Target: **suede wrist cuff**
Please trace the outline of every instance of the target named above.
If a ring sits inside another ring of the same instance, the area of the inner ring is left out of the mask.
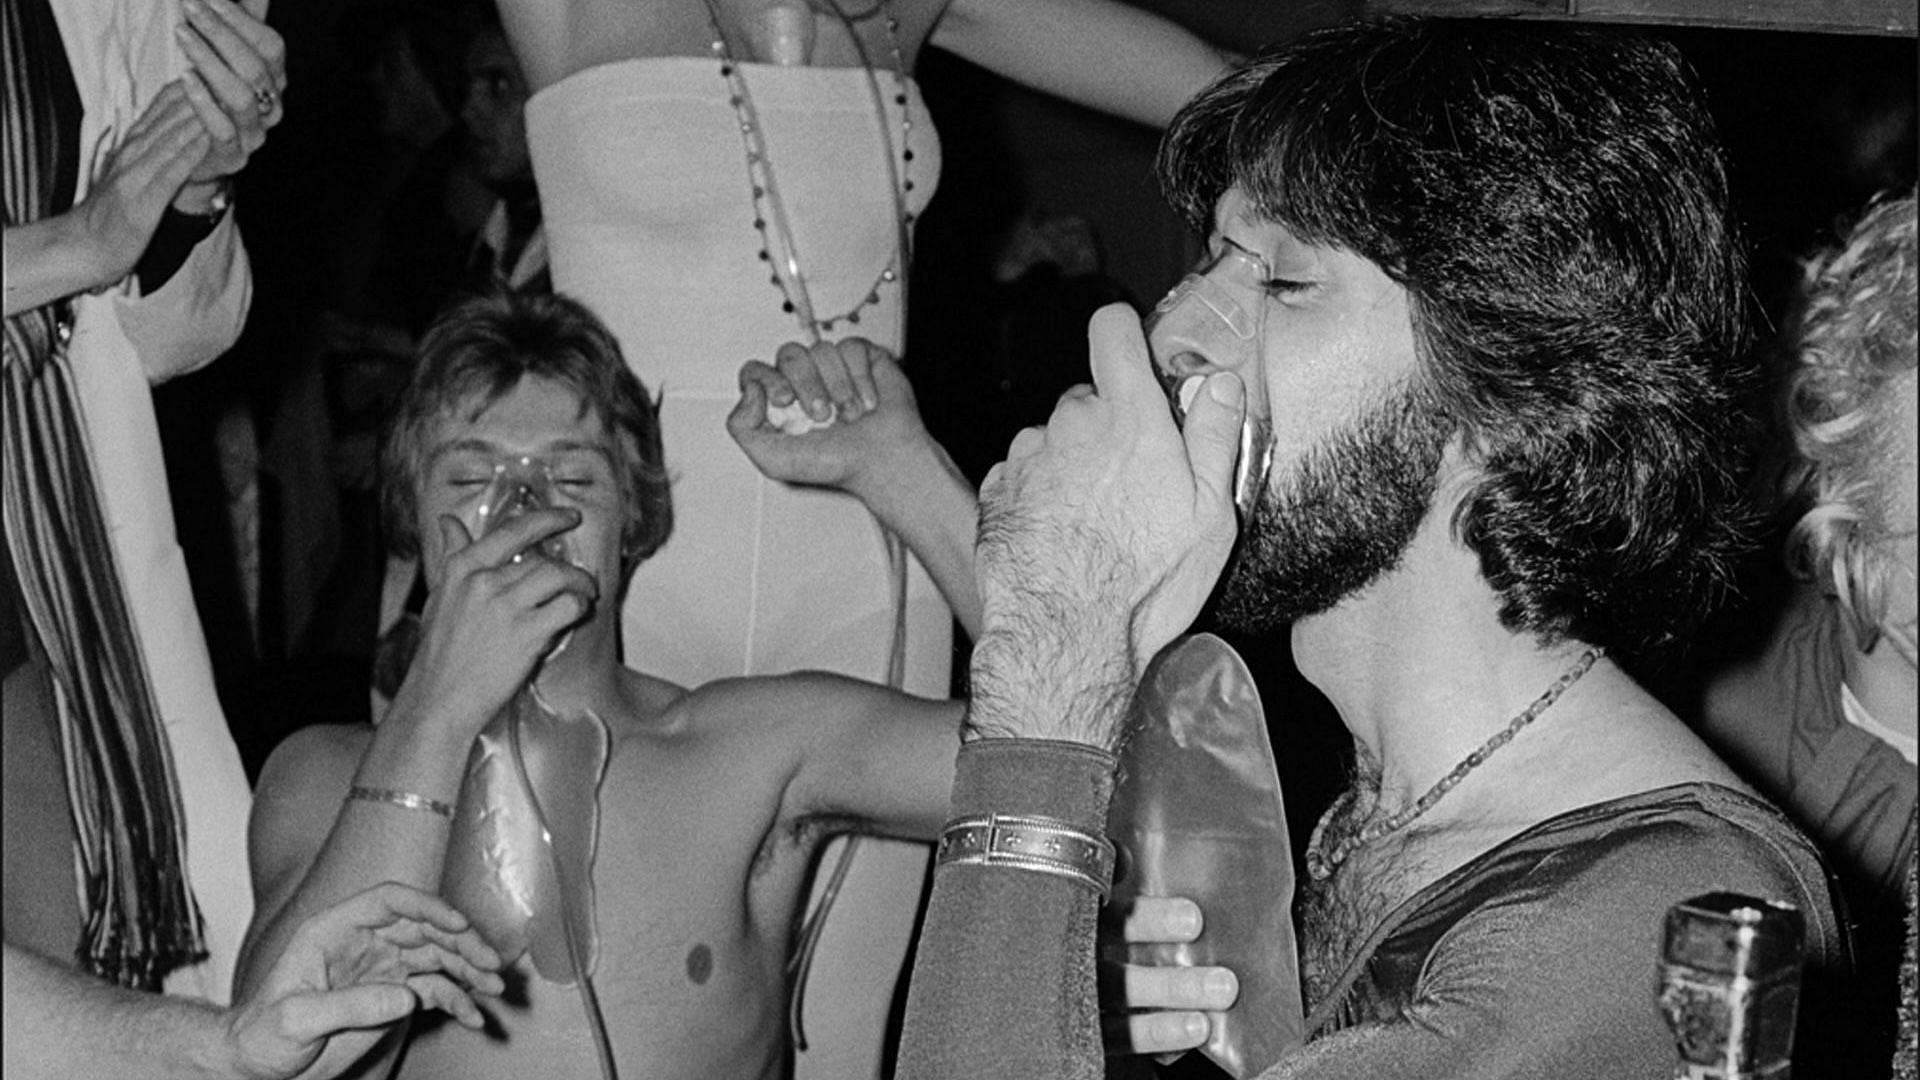
[[[963,744],[957,759],[950,817],[959,818],[992,813],[1051,818],[1096,836],[1105,836],[1108,811],[1115,785],[1117,756],[1089,745],[1075,742],[1034,739],[986,738]]]

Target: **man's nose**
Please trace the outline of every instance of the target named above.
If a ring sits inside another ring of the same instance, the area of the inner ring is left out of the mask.
[[[1220,370],[1239,370],[1244,379],[1252,374],[1241,369],[1259,353],[1259,329],[1256,319],[1220,282],[1202,274],[1190,274],[1171,290],[1150,315],[1147,328],[1150,350],[1163,377],[1178,379],[1193,374],[1207,374]]]

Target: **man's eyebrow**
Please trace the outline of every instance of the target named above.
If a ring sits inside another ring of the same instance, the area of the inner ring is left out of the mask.
[[[565,453],[588,452],[612,458],[612,449],[606,440],[561,439],[547,444],[543,449],[543,453]]]
[[[429,463],[445,455],[455,453],[471,453],[492,454],[498,452],[501,447],[489,441],[475,437],[466,437],[439,444],[433,447],[426,456]]]
[[[573,453],[593,453],[612,461],[614,455],[612,450],[605,440],[563,438],[544,444],[534,456]],[[489,455],[498,455],[506,453],[505,449],[498,443],[478,437],[468,436],[441,444],[433,448],[426,459],[430,462],[448,454],[459,453],[475,453]]]

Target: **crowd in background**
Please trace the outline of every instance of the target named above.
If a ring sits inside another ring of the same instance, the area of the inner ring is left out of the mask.
[[[530,92],[487,0],[370,1],[290,17],[320,36],[289,36],[285,123],[238,179],[235,206],[252,258],[254,297],[244,330],[219,362],[156,391],[167,478],[222,703],[250,778],[287,734],[311,724],[368,720],[386,556],[376,485],[377,434],[407,379],[418,338],[451,301],[495,283],[538,293],[551,288],[522,111]],[[1017,183],[967,183],[1001,159],[1003,133],[978,121],[1007,91],[972,65],[933,53],[921,65],[929,106],[952,140],[968,139],[966,167],[949,144],[949,177],[923,219],[905,360],[931,431],[976,484],[1022,427],[1043,422],[1060,392],[1087,379],[1085,319],[1104,303],[1150,301],[1182,268],[1169,266],[1166,280],[1121,281],[1102,263],[1100,227],[1071,206],[1036,207],[1019,198]],[[1750,387],[1757,459],[1776,464],[1790,458],[1791,430],[1769,414],[1794,372],[1805,255],[1842,239],[1877,195],[1913,189],[1916,126],[1910,40],[1821,39],[1696,29],[1671,32],[1705,79],[1734,160],[1735,195],[1756,246],[1751,287],[1768,331],[1760,348],[1766,379]],[[1781,553],[1806,507],[1806,489],[1778,482],[1801,466],[1757,470],[1755,514],[1766,526],[1728,609],[1690,665],[1651,674],[1672,702],[1687,703],[1723,662],[1789,606]],[[1911,902],[1911,819],[1904,848],[1860,867],[1847,839],[1822,836],[1860,915],[1868,976],[1890,987]],[[1329,708],[1290,668],[1260,671],[1276,724],[1293,724],[1289,739],[1338,759],[1348,751]],[[1328,769],[1281,761],[1291,812],[1310,822],[1335,792]],[[1782,763],[1782,776],[1750,776],[1793,810],[1797,777]],[[1741,761],[1736,732],[1722,749],[1740,767],[1767,772],[1758,750]],[[1810,72],[1804,82],[1757,77],[1785,66]],[[1890,1021],[1867,1034],[1889,1039]]]

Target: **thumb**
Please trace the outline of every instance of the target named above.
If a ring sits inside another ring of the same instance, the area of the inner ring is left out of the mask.
[[[474,541],[462,522],[454,515],[442,515],[439,520],[445,556],[451,556],[466,548]]]
[[[767,395],[764,386],[757,380],[743,377],[741,381],[741,396],[729,415],[726,422],[729,430],[737,436],[745,432],[749,432],[765,423],[767,415]]]
[[[303,1044],[316,1042],[345,1030],[370,1028],[398,1021],[414,1011],[419,1002],[413,991],[402,984],[371,983],[337,990],[292,995],[278,1003],[276,1009],[282,1013],[281,1028],[291,1040]]]
[[[1218,512],[1232,515],[1234,467],[1240,448],[1240,433],[1245,407],[1245,388],[1239,376],[1230,372],[1218,372],[1209,376],[1187,412],[1183,435],[1196,487],[1196,512],[1206,517]]]

